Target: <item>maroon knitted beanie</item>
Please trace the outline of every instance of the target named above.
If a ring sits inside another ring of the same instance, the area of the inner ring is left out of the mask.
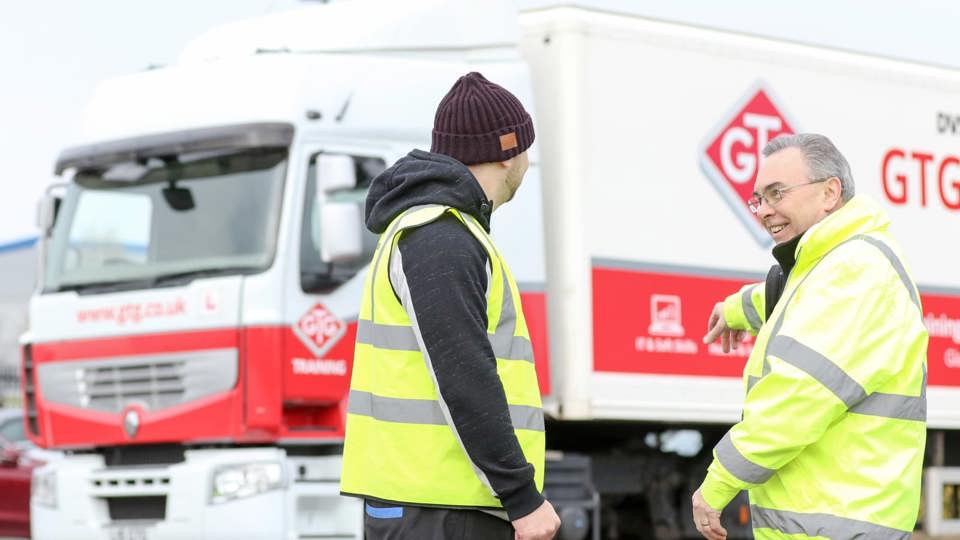
[[[512,93],[500,86],[489,81],[476,71],[460,77],[440,103],[436,112],[431,151],[452,157],[467,165],[488,162],[504,161],[525,151],[533,143],[535,135],[531,117]]]

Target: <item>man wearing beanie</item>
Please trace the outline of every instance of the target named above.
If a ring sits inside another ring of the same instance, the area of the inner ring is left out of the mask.
[[[366,225],[381,236],[367,275],[361,307],[347,416],[341,493],[364,498],[366,539],[418,539],[548,540],[554,536],[561,523],[551,504],[543,498],[544,424],[532,351],[516,283],[489,234],[492,211],[513,197],[528,167],[527,150],[535,138],[531,117],[513,94],[475,72],[459,78],[436,110],[431,152],[414,150],[372,181],[366,204]]]

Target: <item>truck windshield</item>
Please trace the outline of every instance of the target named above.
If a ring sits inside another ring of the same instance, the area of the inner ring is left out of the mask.
[[[103,170],[78,172],[69,187],[56,223],[46,257],[44,291],[144,288],[164,283],[180,283],[198,276],[258,272],[271,265],[274,252],[287,158],[286,149],[265,149],[230,153],[170,156],[149,159],[141,163],[119,163]]]

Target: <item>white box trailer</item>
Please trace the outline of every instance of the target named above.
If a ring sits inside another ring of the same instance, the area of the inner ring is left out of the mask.
[[[357,2],[309,8],[216,29],[188,46],[179,64],[105,82],[88,107],[85,139],[62,154],[56,168],[71,181],[57,220],[42,240],[47,261],[41,290],[32,298],[30,328],[23,341],[28,430],[38,443],[74,452],[37,475],[44,488],[32,505],[35,538],[173,538],[201,526],[207,537],[358,538],[356,502],[335,497],[336,468],[365,255],[335,268],[329,246],[355,234],[360,219],[332,222],[324,216],[358,213],[371,176],[415,147],[428,148],[434,108],[458,75],[475,70],[513,90],[534,114],[538,135],[524,187],[493,219],[494,234],[521,287],[548,414],[548,493],[567,523],[561,537],[672,538],[694,535],[686,506],[708,463],[712,446],[739,416],[744,388],[740,375],[750,343],[731,356],[700,342],[712,304],[767,272],[770,243],[746,208],[762,143],[783,132],[812,131],[829,135],[851,162],[858,190],[884,202],[920,287],[931,337],[928,392],[932,471],[957,464],[960,421],[960,279],[952,267],[950,241],[960,233],[960,164],[951,125],[959,113],[960,74],[954,71],[584,8],[550,7],[519,12],[506,2]],[[750,536],[743,497],[724,518],[732,538]],[[232,233],[253,224],[263,224],[259,245],[242,248]],[[145,390],[116,374],[143,368],[154,385]],[[239,470],[264,479],[265,491],[234,481]],[[324,164],[328,158],[355,163],[354,175]],[[188,190],[199,212],[168,198]],[[277,511],[260,520],[255,497]],[[121,390],[92,391],[102,380]]]
[[[739,418],[741,361],[700,343],[710,306],[734,289],[729,281],[761,279],[771,262],[771,241],[744,204],[753,187],[760,147],[779,133],[809,131],[827,134],[850,160],[858,191],[884,203],[922,293],[931,334],[929,423],[932,428],[960,428],[960,398],[956,332],[960,281],[942,242],[960,235],[960,166],[956,135],[944,126],[958,115],[959,72],[808,46],[579,9],[560,8],[523,15],[522,51],[531,68],[536,101],[547,229],[548,283],[552,348],[576,353],[561,357],[564,382],[558,390],[563,417],[732,422]],[[651,315],[670,298],[650,299],[652,295],[679,296],[677,326],[654,331]]]

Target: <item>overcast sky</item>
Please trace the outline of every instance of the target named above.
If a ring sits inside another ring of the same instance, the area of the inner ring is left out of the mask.
[[[166,0],[162,2],[139,0],[60,0],[12,1],[4,2],[0,18],[0,65],[4,69],[0,91],[0,164],[4,173],[0,198],[0,245],[33,236],[33,206],[46,185],[55,179],[51,173],[58,150],[79,137],[81,112],[98,80],[174,61],[182,46],[208,28],[220,23],[287,9],[312,2],[292,0]],[[616,11],[628,11],[656,18],[806,42],[960,68],[960,2],[952,0],[812,0],[788,3],[765,0],[578,0],[518,0],[525,6],[578,3]]]

